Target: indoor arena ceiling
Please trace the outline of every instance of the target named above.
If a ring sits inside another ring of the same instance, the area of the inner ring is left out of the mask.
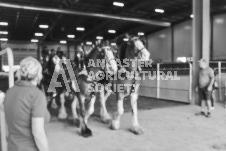
[[[0,26],[0,31],[7,31],[9,34],[0,34],[0,39],[5,37],[11,40],[29,41],[32,39],[39,39],[39,41],[51,41],[56,42],[62,40],[67,40],[68,43],[84,41],[94,41],[99,35],[105,39],[113,39],[120,35],[125,33],[136,34],[139,32],[146,34],[164,28],[164,26],[152,25],[142,22],[145,20],[149,20],[160,23],[160,24],[167,23],[175,24],[183,21],[189,19],[192,12],[192,0],[114,0],[116,1],[110,0],[1,0],[0,3],[6,3],[24,6],[30,6],[48,9],[49,8],[54,8],[58,10],[67,10],[80,12],[89,14],[101,14],[105,15],[103,18],[84,15],[73,14],[41,11],[39,10],[31,10],[19,8],[12,8],[0,6],[0,22],[8,22],[8,26]],[[216,14],[225,12],[226,8],[226,0],[211,0],[211,14]],[[142,19],[137,22],[129,20],[121,20],[120,17],[126,17],[130,19]],[[113,5],[114,1],[123,3],[125,7],[120,7]],[[39,25],[48,25],[48,28],[44,29],[39,27]],[[77,27],[82,27],[86,29],[82,31],[76,30]],[[115,33],[108,33],[109,29],[117,31]],[[35,36],[35,33],[43,33],[43,36]],[[119,16],[115,19],[108,19],[113,16]],[[75,37],[68,38],[67,35],[75,35]],[[159,13],[156,9],[162,9]],[[164,13],[160,12],[164,9]]]

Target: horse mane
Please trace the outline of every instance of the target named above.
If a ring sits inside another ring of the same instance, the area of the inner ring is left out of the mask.
[[[84,53],[84,60],[86,66],[89,60],[94,54],[97,50],[97,47],[94,47],[90,52],[90,53],[86,55]]]

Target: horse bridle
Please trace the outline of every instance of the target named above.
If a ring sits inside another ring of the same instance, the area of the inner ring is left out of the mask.
[[[140,49],[137,49],[137,53],[136,51],[135,53],[138,57],[139,55],[142,51],[143,50],[147,48],[144,47]],[[132,41],[138,41],[139,38],[135,37],[133,39],[132,37],[129,41],[131,42]],[[141,69],[137,64],[136,72],[137,70],[138,72],[139,74],[141,70]],[[135,89],[134,85],[133,85],[130,93],[136,92],[135,91]],[[134,83],[132,84],[136,84],[136,80],[137,81],[135,77],[137,76],[135,74],[133,78],[134,82]],[[126,69],[125,70],[128,72]]]
[[[113,51],[110,46],[104,46],[98,49],[102,50],[111,51],[112,51],[113,54]],[[105,55],[105,59],[110,60],[115,60],[115,55],[114,58],[111,59],[107,58],[106,57],[106,53]]]
[[[135,52],[138,56],[140,52],[141,54],[141,51],[145,49],[146,48],[144,47],[140,49],[137,49],[137,52]],[[135,38],[131,38],[129,41],[131,42],[132,41],[138,41],[140,39],[137,37],[133,37]]]

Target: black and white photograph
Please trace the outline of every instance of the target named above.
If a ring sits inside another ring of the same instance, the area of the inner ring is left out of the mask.
[[[0,0],[0,151],[226,151],[226,0]]]

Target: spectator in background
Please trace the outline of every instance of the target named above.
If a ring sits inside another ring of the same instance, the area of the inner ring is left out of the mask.
[[[48,55],[49,54],[49,50],[48,50],[47,46],[44,46],[42,49],[42,55]]]
[[[51,55],[57,54],[56,53],[54,49],[51,49],[51,53],[50,51]]]
[[[218,72],[217,69],[214,69],[214,81],[212,93],[211,98],[211,109],[214,109],[214,104],[216,101],[216,92],[218,89],[218,87],[217,78],[216,78],[218,73],[216,72]]]
[[[47,103],[45,95],[35,86],[42,80],[42,68],[39,62],[35,59],[31,57],[27,57],[20,62],[20,67],[17,72],[18,81],[14,83],[16,84],[6,92],[4,104],[5,110],[6,120],[8,127],[9,132],[8,141],[8,151],[49,151],[47,139],[44,127],[45,123],[49,121],[50,116],[47,109]]]
[[[206,115],[206,117],[210,117],[211,115],[210,108],[211,110],[211,98],[212,92],[214,81],[214,73],[213,69],[209,67],[207,61],[205,59],[201,59],[199,62],[200,66],[199,79],[199,89],[201,100],[201,115]],[[205,114],[205,111],[207,105],[207,114]]]
[[[56,54],[60,59],[63,59],[64,55],[66,57],[65,53],[61,50],[61,47],[58,47]]]
[[[58,47],[56,53],[57,54],[61,52],[62,52],[61,47]]]
[[[41,53],[41,60],[42,64],[46,64],[44,63],[48,62],[49,56],[49,51],[46,46],[44,46]]]

